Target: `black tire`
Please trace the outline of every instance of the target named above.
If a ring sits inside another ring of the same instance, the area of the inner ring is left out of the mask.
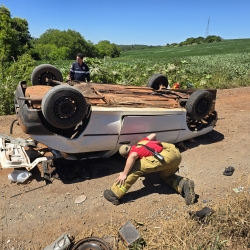
[[[65,129],[74,127],[81,121],[82,121],[85,116],[87,108],[87,104],[85,99],[81,92],[78,90],[69,86],[61,85],[57,85],[48,91],[43,98],[41,108],[42,108],[42,112],[46,120],[52,125],[57,128]]]
[[[154,74],[149,80],[147,84],[147,87],[150,87],[156,90],[158,90],[162,84],[165,88],[168,88],[169,85],[168,80],[166,76],[161,74]]]
[[[212,95],[209,91],[203,90],[196,90],[196,91],[192,93],[186,103],[187,116],[192,119],[195,120],[199,120],[203,118],[208,114],[211,109],[213,103],[213,99]]]
[[[73,246],[72,250],[78,250],[83,249],[81,250],[87,249],[85,250],[92,249],[97,249],[110,250],[111,248],[109,244],[110,243],[108,243],[102,239],[97,237],[88,237],[79,241]]]
[[[42,64],[36,67],[35,67],[31,75],[31,82],[33,86],[36,85],[47,85],[46,80],[46,78],[63,82],[63,77],[61,72],[54,66],[49,64]]]

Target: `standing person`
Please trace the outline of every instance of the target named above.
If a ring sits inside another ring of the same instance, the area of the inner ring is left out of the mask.
[[[185,198],[185,203],[188,205],[194,203],[195,196],[194,187],[194,183],[193,181],[175,174],[177,172],[179,165],[181,161],[181,155],[178,149],[172,144],[156,141],[156,134],[150,134],[145,138],[140,141],[137,145],[132,146],[126,145],[122,145],[119,150],[119,151],[122,156],[127,158],[125,166],[123,171],[119,173],[117,178],[111,188],[104,191],[104,198],[106,199],[115,205],[119,205],[121,198],[125,195],[132,185],[136,182],[138,178],[144,174],[160,171],[160,176],[163,181],[167,184],[173,188]],[[163,158],[162,160],[158,160],[150,150],[152,149],[160,154]]]
[[[83,62],[83,55],[80,53],[78,53],[76,58],[76,62],[75,62],[71,65],[69,77],[69,80],[76,80],[86,82],[90,82],[90,75],[89,68],[87,64]]]

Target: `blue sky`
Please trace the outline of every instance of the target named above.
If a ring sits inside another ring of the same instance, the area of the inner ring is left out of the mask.
[[[250,0],[177,0],[155,0],[151,1],[145,0],[95,0],[87,1],[81,0],[77,1],[55,0],[0,0],[0,6],[2,4],[10,10],[12,17],[18,17],[26,19],[29,24],[29,30],[32,36],[37,38],[48,29],[55,29],[64,30],[71,29],[81,33],[85,40],[89,40],[95,44],[102,40],[106,40],[116,44],[127,44],[164,45],[168,43],[181,42],[190,37],[196,37],[200,36],[205,37],[209,19],[209,24],[208,35],[216,35],[226,39],[250,38]]]

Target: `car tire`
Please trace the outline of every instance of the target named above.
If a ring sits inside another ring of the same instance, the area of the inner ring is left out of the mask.
[[[203,118],[208,114],[211,109],[213,103],[213,99],[212,95],[209,91],[203,90],[197,90],[191,94],[187,101],[185,106],[187,113],[187,115],[190,119],[195,120],[199,120]]]
[[[45,95],[42,100],[41,108],[43,115],[48,122],[53,126],[57,128],[64,129],[71,128],[77,125],[81,121],[82,121],[85,116],[87,109],[87,105],[86,101],[84,97],[80,91],[70,86],[61,85],[57,85],[49,90]]]
[[[154,74],[149,80],[147,84],[147,87],[150,87],[156,90],[158,90],[162,84],[165,88],[168,88],[169,85],[168,80],[166,76],[162,74]]]
[[[33,86],[36,85],[47,85],[46,80],[46,78],[63,82],[63,77],[61,72],[54,66],[50,64],[42,64],[36,67],[35,67],[31,75],[31,82]]]
[[[94,249],[92,250],[96,249],[109,250],[111,249],[110,244],[101,238],[95,237],[88,237],[83,239],[82,239],[77,242],[76,243],[73,247],[72,250],[78,250],[83,249],[81,250]]]

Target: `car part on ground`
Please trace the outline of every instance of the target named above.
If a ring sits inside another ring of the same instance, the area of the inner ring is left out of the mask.
[[[118,230],[119,234],[123,240],[126,246],[128,247],[130,246],[135,242],[141,237],[139,231],[135,228],[131,222],[127,222]]]
[[[32,174],[26,170],[19,170],[15,169],[14,171],[8,174],[8,178],[11,182],[15,182],[22,183],[26,181]]]
[[[38,150],[34,150],[33,148],[36,147],[36,143],[34,141],[30,141],[20,138],[15,138],[2,134],[0,134],[0,146],[1,152],[0,157],[1,167],[4,168],[25,168],[29,171],[36,167],[38,163],[42,162],[46,162],[50,160],[58,158],[56,157],[60,158],[63,156],[57,156],[46,157],[41,155]]]
[[[202,221],[203,223],[205,222],[207,217],[211,216],[215,211],[212,209],[208,207],[205,207],[200,210],[198,211],[189,211],[189,216],[190,214],[191,218],[197,221]]]
[[[43,249],[46,250],[66,250],[70,249],[71,243],[72,245],[70,237],[65,233],[64,233],[48,246]]]
[[[109,244],[102,239],[97,237],[88,237],[79,241],[73,246],[72,250],[111,250],[111,248]]]

